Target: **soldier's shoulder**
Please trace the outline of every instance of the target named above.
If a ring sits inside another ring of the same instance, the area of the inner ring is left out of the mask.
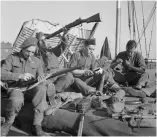
[[[118,57],[122,57],[126,56],[126,51],[121,51],[123,52],[119,52],[117,56]]]
[[[134,54],[136,57],[143,57],[141,53],[139,51],[135,51]]]
[[[126,51],[122,51],[121,53],[120,51],[118,55],[122,55],[126,54]]]
[[[138,51],[133,52],[138,55],[143,55]]]

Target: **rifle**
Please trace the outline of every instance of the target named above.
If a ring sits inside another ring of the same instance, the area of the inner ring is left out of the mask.
[[[76,69],[80,69],[82,67],[73,67],[71,68],[66,68],[56,72],[56,73],[53,72],[49,74],[44,78],[40,81],[39,81],[36,79],[31,80],[24,82],[21,83],[21,81],[20,81],[16,83],[10,88],[7,89],[12,89],[19,88],[20,92],[21,91],[29,90],[35,87],[41,83],[47,80],[48,79],[61,75],[65,73],[70,72]],[[22,87],[24,88],[20,88],[18,85],[20,84],[21,86]]]
[[[82,19],[80,18],[71,23],[67,25],[55,32],[49,35],[47,35],[45,39],[48,39],[57,35],[58,34],[59,34],[65,30],[65,29],[69,29],[78,25],[87,22],[85,23],[96,22],[101,22],[100,14],[98,13],[86,19]]]

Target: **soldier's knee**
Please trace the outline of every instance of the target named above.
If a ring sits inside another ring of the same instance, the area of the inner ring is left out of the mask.
[[[74,81],[74,78],[72,74],[71,73],[67,73],[66,76],[66,80],[70,82],[71,83],[75,82]]]
[[[77,83],[82,83],[82,80],[78,78],[74,78],[74,82]]]
[[[13,104],[18,105],[19,105],[23,104],[24,100],[24,97],[22,92],[18,91],[12,91],[9,96],[9,102],[10,100]]]
[[[24,104],[24,98],[22,97],[12,97],[10,98],[9,99],[10,104],[9,102],[8,106],[10,109],[15,109],[16,112],[19,112],[21,108]]]

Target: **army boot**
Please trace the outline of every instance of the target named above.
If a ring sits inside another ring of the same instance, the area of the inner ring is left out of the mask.
[[[10,129],[15,119],[16,115],[17,114],[10,115],[12,114],[8,113],[6,120],[1,127],[1,136],[7,136]]]

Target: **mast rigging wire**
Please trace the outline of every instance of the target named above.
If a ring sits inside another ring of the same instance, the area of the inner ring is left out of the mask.
[[[139,31],[137,19],[136,12],[136,8],[134,4],[135,14],[135,18],[137,30],[138,34],[138,39],[139,37]],[[140,51],[142,55],[142,52],[141,43],[139,41],[140,47]]]
[[[146,37],[145,30],[144,28],[144,33],[145,45],[146,57],[148,53],[147,50],[147,46]],[[143,22],[143,29],[145,26],[144,13],[143,8],[143,4],[142,0],[141,1],[142,10]]]
[[[135,10],[134,1],[132,0],[132,4],[131,2],[132,6],[132,17],[133,29],[133,38],[135,41],[136,37],[136,33],[135,30],[136,32],[135,27],[135,19],[134,21],[135,17],[134,18],[135,14]]]
[[[152,34],[154,25],[155,15],[154,13],[152,28],[151,33],[150,43],[149,44],[149,49],[147,58],[149,59],[150,49],[152,38]]]
[[[130,12],[130,1],[128,1],[128,24],[129,28],[130,38],[131,40],[131,22],[130,15],[131,17]]]
[[[140,41],[143,35],[143,34],[147,27],[156,9],[156,1],[153,7],[149,17],[148,18],[146,24],[145,22],[145,27],[144,27],[140,37],[137,41],[137,43],[138,45]]]

